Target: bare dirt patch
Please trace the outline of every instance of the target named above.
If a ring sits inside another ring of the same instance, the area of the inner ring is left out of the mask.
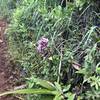
[[[14,71],[12,69],[12,65],[11,65],[7,51],[7,42],[5,38],[4,34],[7,24],[5,21],[0,20],[0,93],[1,93],[5,91],[7,91],[13,88],[15,79],[14,78],[14,74],[13,73]],[[7,97],[0,97],[0,100],[19,100],[14,97],[10,96],[9,96],[5,96]]]

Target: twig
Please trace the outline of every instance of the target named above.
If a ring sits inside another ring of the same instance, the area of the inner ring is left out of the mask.
[[[62,45],[61,47],[60,60],[59,64],[58,77],[57,81],[59,84],[60,79],[61,71],[62,59]]]
[[[78,21],[81,17],[91,5],[90,3],[86,8],[81,14],[78,19]]]

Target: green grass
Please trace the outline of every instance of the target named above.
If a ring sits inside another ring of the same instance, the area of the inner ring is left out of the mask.
[[[54,84],[57,82],[57,88],[63,95],[64,96],[69,98],[71,94],[72,98],[68,100],[74,99],[75,94],[77,99],[81,98],[84,99],[94,99],[94,98],[98,99],[99,97],[99,89],[100,85],[99,83],[100,79],[99,74],[100,53],[98,43],[99,45],[100,39],[100,38],[98,34],[100,33],[100,28],[98,27],[99,19],[99,14],[96,7],[97,7],[94,2],[94,0],[78,0],[74,2],[68,2],[66,7],[64,8],[61,7],[60,3],[55,0],[49,1],[51,0],[22,0],[24,1],[20,1],[20,4],[16,6],[16,7],[11,15],[11,19],[8,30],[8,34],[7,34],[9,46],[9,51],[11,55],[13,60],[19,65],[19,68],[21,68],[23,73],[26,73],[22,76],[26,79],[28,76],[28,79],[26,83],[28,84],[28,88],[36,88],[40,89],[41,88],[45,88],[40,86],[35,82],[34,81],[34,77],[50,81]],[[44,36],[49,39],[48,47],[46,49],[44,54],[39,54],[37,51],[37,44],[38,40],[43,36]],[[70,87],[64,94],[63,90],[69,85],[70,85]],[[59,94],[55,97],[60,99],[61,100],[61,96],[59,96]],[[37,99],[42,98],[41,94]],[[26,96],[30,98],[32,97],[30,96]],[[36,94],[34,98],[37,97]],[[98,22],[96,20],[97,18]]]

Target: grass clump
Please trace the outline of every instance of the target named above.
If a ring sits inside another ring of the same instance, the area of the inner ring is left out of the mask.
[[[68,2],[64,4],[66,2],[61,2],[57,0],[24,0],[20,1],[20,5],[16,7],[12,15],[11,20],[9,27],[7,37],[8,35],[9,46],[9,50],[11,54],[14,61],[21,67],[25,77],[29,77],[27,79],[28,88],[48,89],[43,92],[42,90],[38,91],[39,94],[44,94],[49,91],[48,96],[44,99],[44,96],[45,95],[36,96],[26,96],[30,100],[34,97],[37,100],[43,99],[44,100],[67,100],[81,99],[98,100],[100,97],[100,77],[99,73],[100,61],[99,62],[100,56],[100,32],[99,23],[100,25],[99,14],[100,10],[98,7],[98,1],[92,0],[76,0],[73,2]],[[45,43],[42,39],[42,45],[39,41],[42,37],[48,39],[48,44],[44,45]],[[39,44],[39,47],[44,52],[38,52],[37,48]],[[23,90],[22,89],[21,93],[25,93],[25,91],[28,93],[29,90]],[[30,92],[37,94],[37,93],[31,90]]]

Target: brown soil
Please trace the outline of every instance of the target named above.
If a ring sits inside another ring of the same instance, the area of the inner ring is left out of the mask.
[[[11,64],[10,63],[7,51],[7,43],[5,38],[4,33],[5,30],[7,25],[5,21],[0,21],[0,40],[2,40],[2,42],[0,42],[0,93],[5,92],[3,91],[8,91],[10,88],[11,90],[14,85],[14,79],[15,81],[14,77]],[[5,96],[7,97],[0,97],[0,100],[19,100],[14,97],[10,96],[9,96]]]

